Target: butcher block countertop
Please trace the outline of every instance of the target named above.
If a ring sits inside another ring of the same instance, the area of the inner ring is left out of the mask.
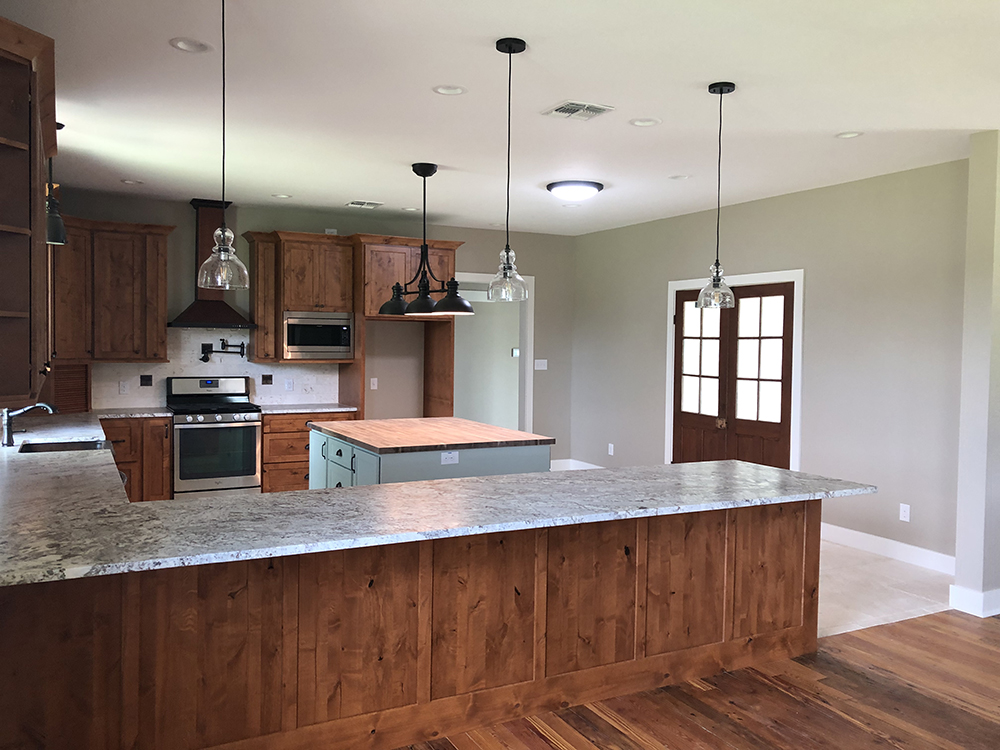
[[[519,446],[550,445],[556,443],[554,438],[451,417],[365,420],[346,422],[309,422],[310,427],[326,435],[343,440],[356,446],[379,455],[423,451],[442,451]]]

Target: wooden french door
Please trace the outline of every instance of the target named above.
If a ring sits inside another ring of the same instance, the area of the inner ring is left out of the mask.
[[[788,469],[790,452],[793,297],[794,283],[784,283],[735,287],[736,308],[723,310],[696,309],[697,289],[677,292],[675,311],[673,462],[736,459]]]

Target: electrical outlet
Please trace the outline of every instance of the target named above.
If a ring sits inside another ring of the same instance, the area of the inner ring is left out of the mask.
[[[899,508],[899,517],[900,521],[906,522],[910,522],[910,505],[906,504],[900,503]]]
[[[129,395],[129,382],[126,380],[119,380],[119,395]]]
[[[152,386],[152,375],[140,375],[140,387],[148,387]]]
[[[547,370],[547,364],[548,364],[546,359],[536,359],[534,362],[534,369],[537,371],[543,371]]]
[[[613,457],[614,453],[614,444],[609,442],[608,447],[608,455]]]
[[[378,388],[378,379],[374,377],[370,379],[370,390],[377,390]]]
[[[441,453],[441,465],[459,464],[459,451],[447,451]]]
[[[325,234],[328,235],[337,235],[339,231],[335,228],[326,228],[325,230]]]
[[[261,385],[273,385],[273,374],[261,374]]]
[[[294,391],[294,381],[291,379],[285,379],[284,386],[286,391]]]

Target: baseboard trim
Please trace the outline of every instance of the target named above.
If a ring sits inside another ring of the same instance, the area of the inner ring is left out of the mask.
[[[983,592],[977,591],[962,586],[950,585],[949,603],[951,608],[982,618],[1000,615],[1000,588]]]
[[[579,470],[605,468],[601,466],[574,459],[556,459],[550,461],[550,471],[557,471]]]
[[[873,553],[932,570],[954,576],[955,572],[955,557],[894,540],[822,522],[821,538],[825,540]]]

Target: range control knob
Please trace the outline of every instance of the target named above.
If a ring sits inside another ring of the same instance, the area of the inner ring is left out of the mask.
[[[203,415],[198,415],[197,418],[196,418],[198,422],[204,422],[205,419]]]
[[[223,417],[221,414],[217,414],[215,417],[216,421],[219,422],[223,421]]]
[[[233,415],[233,420],[235,421],[239,421],[243,419],[243,415],[238,413],[237,413]]]
[[[189,423],[194,421],[194,419],[191,415],[187,415],[189,416],[186,416],[186,422],[188,422]]]

